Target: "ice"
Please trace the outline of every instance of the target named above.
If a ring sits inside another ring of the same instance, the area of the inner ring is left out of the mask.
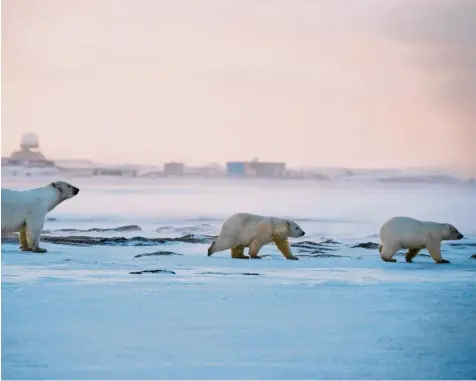
[[[264,246],[262,260],[232,260],[228,251],[206,256],[208,243],[173,242],[157,246],[77,246],[41,243],[49,252],[45,254],[19,252],[17,243],[2,244],[2,379],[474,379],[476,375],[476,260],[470,258],[476,251],[475,204],[476,188],[470,186],[346,185],[305,185],[299,182],[259,182],[158,180],[110,185],[84,179],[71,181],[82,189],[78,197],[62,204],[50,214],[45,227],[50,236],[65,235],[148,237],[217,234],[223,217],[237,211],[289,216],[297,220],[307,233],[301,240],[320,242],[333,238],[336,257],[300,257],[300,261],[286,261],[273,245]],[[447,265],[436,265],[426,256],[418,256],[412,264],[405,263],[403,256],[397,256],[398,264],[380,261],[377,250],[350,247],[359,242],[378,242],[378,228],[385,219],[394,215],[408,215],[417,218],[452,222],[466,237],[460,246],[443,243],[443,256],[452,262]],[[58,229],[113,228],[129,224],[139,225],[143,231],[124,232],[74,233],[54,232]],[[170,251],[181,255],[134,256],[159,250]],[[130,274],[137,271],[158,269],[176,272]],[[2,186],[19,187],[16,182]]]

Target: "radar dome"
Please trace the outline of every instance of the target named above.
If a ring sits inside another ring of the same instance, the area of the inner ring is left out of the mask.
[[[25,149],[29,149],[38,148],[39,144],[38,138],[36,134],[32,133],[26,133],[22,135],[21,144],[21,148]]]

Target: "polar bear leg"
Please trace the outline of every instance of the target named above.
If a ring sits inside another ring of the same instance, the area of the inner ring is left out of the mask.
[[[411,263],[412,263],[413,258],[414,258],[417,256],[421,249],[419,248],[411,248],[413,249],[409,249],[405,256],[406,262]]]
[[[386,262],[398,262],[393,257],[396,253],[398,251],[398,247],[396,247],[386,244],[388,245],[383,246],[380,252],[381,259]]]
[[[26,223],[26,237],[28,244],[29,249],[34,252],[39,253],[44,253],[48,251],[39,247],[40,237],[43,229],[44,221],[44,215],[33,214],[27,218]]]
[[[244,246],[237,246],[239,247],[232,248],[231,251],[231,256],[232,258],[241,259],[249,259],[250,257],[244,255]]]
[[[298,260],[298,257],[297,257],[293,255],[287,239],[279,238],[275,238],[274,241],[279,250],[287,260]]]
[[[20,249],[23,251],[31,251],[31,248],[29,248],[27,239],[26,234],[26,227],[22,227],[24,228],[21,228],[19,237],[20,243]]]
[[[442,258],[441,253],[440,247],[441,245],[441,241],[430,237],[430,238],[426,246],[427,249],[432,259],[437,263],[451,263],[447,260]]]
[[[259,251],[263,245],[261,241],[257,238],[254,238],[251,242],[249,246],[249,255],[251,259],[258,259],[263,258],[257,254]]]
[[[230,239],[231,238],[218,237],[211,245],[208,250],[208,256],[210,256],[215,253],[218,252],[232,248],[234,246],[233,244],[234,240]]]

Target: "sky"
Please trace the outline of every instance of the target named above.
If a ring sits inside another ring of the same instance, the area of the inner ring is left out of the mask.
[[[251,159],[284,161],[293,166],[334,166],[375,168],[418,166],[442,166],[462,169],[475,173],[476,111],[476,1],[468,0],[163,0],[2,0],[2,157],[18,149],[22,133],[32,131],[39,135],[41,150],[50,159],[90,159],[107,163],[159,164],[165,161],[178,160],[193,164]]]

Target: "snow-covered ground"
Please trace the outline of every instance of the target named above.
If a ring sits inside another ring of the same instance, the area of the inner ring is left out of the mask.
[[[476,260],[469,257],[476,253],[476,188],[472,186],[385,185],[359,186],[269,182],[154,180],[133,183],[122,180],[106,185],[97,180],[79,179],[71,181],[82,189],[78,196],[52,211],[45,226],[47,240],[76,236],[109,238],[104,245],[79,246],[42,242],[48,254],[19,253],[18,244],[7,240],[2,245],[2,379],[404,379],[476,379]],[[285,261],[272,244],[262,249],[263,260],[232,260],[227,251],[206,257],[208,242],[168,241],[162,245],[145,238],[216,235],[222,219],[239,210],[295,218],[307,233],[305,237],[291,242],[310,241],[315,243],[292,248],[300,261]],[[399,263],[382,263],[376,249],[354,248],[355,243],[378,242],[378,226],[394,214],[453,223],[467,238],[443,245],[443,254],[452,264],[437,265],[424,255],[407,265],[399,255]],[[45,180],[30,180],[26,183],[3,181],[2,187],[23,188],[41,185]],[[141,231],[84,231],[93,228],[113,228],[125,225],[139,225]],[[113,237],[138,238],[143,239],[114,243]],[[145,270],[166,270],[161,272],[140,273]],[[75,229],[83,231],[58,231],[62,229]]]

